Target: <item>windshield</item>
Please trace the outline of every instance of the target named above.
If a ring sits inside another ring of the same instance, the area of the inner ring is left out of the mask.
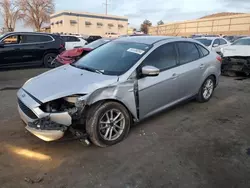
[[[119,75],[123,74],[131,68],[145,53],[150,47],[149,45],[139,43],[125,42],[118,42],[112,41],[107,44],[100,47],[83,57],[74,64],[71,64],[74,66],[78,68],[82,68],[88,70],[97,70],[94,72],[100,72],[107,75]]]
[[[91,43],[84,46],[85,48],[89,48],[94,49],[104,44],[109,42],[111,40],[107,39],[100,39],[98,40],[97,40],[93,42],[91,42]]]
[[[195,39],[200,42],[204,45],[206,46],[210,46],[212,42],[212,40],[206,39]]]
[[[231,44],[234,45],[250,45],[250,39],[240,39],[238,40],[237,40],[233,43]]]
[[[7,34],[3,34],[1,35],[0,36],[0,41],[5,35]]]

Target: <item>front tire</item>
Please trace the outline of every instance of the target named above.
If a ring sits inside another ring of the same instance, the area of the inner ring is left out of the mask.
[[[211,98],[212,97],[215,86],[215,80],[213,76],[209,76],[204,82],[201,87],[197,96],[197,101],[202,103],[205,102],[209,101]]]
[[[128,135],[130,128],[131,124],[131,120],[130,115],[127,109],[122,105],[116,102],[108,102],[101,104],[97,104],[91,107],[90,107],[86,123],[86,130],[88,134],[91,141],[96,145],[101,147],[105,147],[110,146],[116,144],[121,141]]]

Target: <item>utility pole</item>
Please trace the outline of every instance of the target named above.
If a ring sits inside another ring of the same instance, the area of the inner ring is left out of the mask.
[[[109,3],[108,5],[108,0],[105,0],[105,3],[102,3],[105,5],[105,9],[106,11],[105,12],[107,16],[108,13],[108,7]]]

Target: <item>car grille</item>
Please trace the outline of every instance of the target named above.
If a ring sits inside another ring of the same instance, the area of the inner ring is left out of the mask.
[[[29,109],[19,98],[18,100],[18,104],[20,108],[29,118],[33,119],[37,119],[38,118],[34,113],[34,112]]]

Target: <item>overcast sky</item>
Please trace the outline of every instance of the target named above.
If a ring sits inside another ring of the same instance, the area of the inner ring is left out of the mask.
[[[199,18],[203,16],[215,13],[224,12],[250,12],[250,0],[174,0],[176,1],[170,0],[108,0],[108,14],[124,16],[128,16],[130,25],[139,28],[139,26],[143,20],[148,19],[155,25],[159,20],[163,20],[165,23],[177,21],[188,20]],[[56,6],[56,11],[65,10],[93,12],[94,13],[105,13],[105,5],[104,7],[105,0],[55,0]],[[18,26],[18,30],[27,30],[27,28],[23,28],[19,22]],[[2,25],[0,23],[0,28]]]

